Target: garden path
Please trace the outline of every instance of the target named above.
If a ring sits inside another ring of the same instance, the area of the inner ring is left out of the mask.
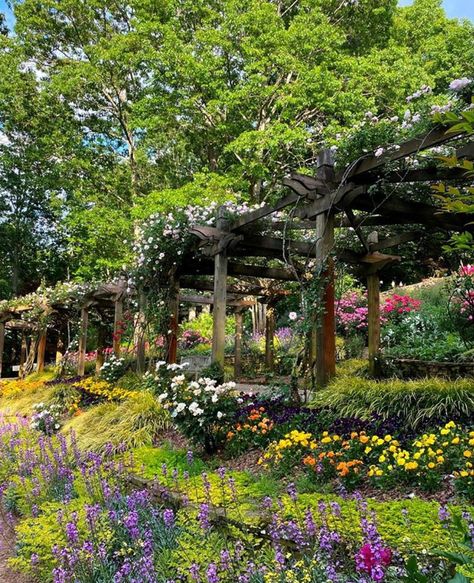
[[[0,583],[31,583],[32,580],[21,574],[16,573],[9,568],[7,563],[9,558],[14,554],[14,543],[15,545],[14,537],[10,525],[5,522],[5,519],[0,511]]]

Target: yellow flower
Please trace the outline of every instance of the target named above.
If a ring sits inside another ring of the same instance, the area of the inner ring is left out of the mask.
[[[429,462],[427,466],[430,470],[431,469],[435,468],[435,464],[433,462]]]
[[[451,443],[455,445],[459,444],[460,442],[460,441],[459,437],[456,437],[452,439]]]
[[[469,458],[473,457],[472,456],[472,452],[469,450],[465,450],[463,453],[464,457]]]

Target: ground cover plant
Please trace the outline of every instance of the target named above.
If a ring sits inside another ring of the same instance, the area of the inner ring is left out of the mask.
[[[125,453],[114,460],[109,449],[100,456],[79,451],[73,436],[48,437],[31,430],[25,421],[2,419],[0,428],[2,454],[0,458],[1,498],[5,509],[22,517],[18,530],[18,556],[12,563],[43,581],[146,581],[161,583],[168,581],[240,581],[259,582],[304,580],[341,582],[404,581],[419,569],[433,581],[445,582],[455,573],[456,565],[441,554],[460,550],[466,541],[472,544],[472,521],[468,509],[440,507],[435,503],[408,500],[383,511],[383,504],[369,506],[361,497],[337,498],[299,496],[291,483],[279,497],[261,499],[256,507],[245,496],[236,474],[220,467],[215,473],[200,474],[191,453],[185,453],[177,470],[163,462],[158,472],[154,469],[154,490],[130,490],[127,473],[136,465],[130,455]],[[426,555],[415,543],[420,515],[432,525],[428,539],[441,547],[439,554]],[[459,572],[469,574],[469,550]],[[456,532],[456,525],[461,525],[462,533]],[[407,539],[412,554],[407,554]],[[401,528],[406,538],[399,536]]]

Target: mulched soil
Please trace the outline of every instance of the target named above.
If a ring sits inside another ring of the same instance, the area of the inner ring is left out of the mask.
[[[15,545],[14,533],[10,525],[5,522],[5,518],[0,511],[0,583],[32,583],[32,580],[25,576],[12,571],[7,564],[8,560],[14,553],[14,543]]]

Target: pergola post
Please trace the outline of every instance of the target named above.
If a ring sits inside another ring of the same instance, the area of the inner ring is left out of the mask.
[[[266,308],[265,331],[265,363],[266,367],[269,372],[274,372],[274,362],[275,348],[274,344],[275,324],[275,307],[271,304],[267,304]]]
[[[316,355],[316,383],[319,388],[325,386],[335,374],[336,364],[335,310],[334,261],[330,254],[334,244],[334,216],[330,210],[317,216],[316,221],[316,256],[318,264],[318,273],[321,279],[320,305],[317,306],[315,343]],[[319,155],[317,176],[329,184],[334,180],[334,164],[331,151],[325,150]]]
[[[20,364],[20,377],[27,359],[28,347],[26,332],[23,329],[21,337],[20,359],[19,366]]]
[[[223,367],[225,355],[225,335],[226,313],[227,289],[227,274],[228,262],[226,249],[222,248],[215,256],[214,275],[214,295],[213,318],[212,358],[212,362],[217,363]],[[225,217],[225,209],[221,206],[218,210],[216,225],[218,229],[224,231],[228,230],[228,221]]]
[[[380,372],[380,287],[380,277],[378,272],[367,275],[368,303],[368,343],[369,365],[369,372],[371,376],[379,376]]]
[[[106,334],[106,330],[105,326],[99,325],[97,332],[97,341],[96,364],[96,374],[100,374],[99,373],[105,361],[105,356]]]
[[[243,323],[243,313],[241,308],[237,308],[235,311],[235,334],[234,357],[234,377],[237,379],[241,377],[242,371],[242,345]]]
[[[123,300],[120,298],[115,300],[114,305],[114,322],[113,345],[113,350],[114,354],[118,357],[120,356],[121,348],[121,335],[123,315]]]
[[[78,359],[78,376],[84,376],[85,372],[85,362],[86,350],[87,338],[88,320],[88,316],[89,316],[87,307],[83,307],[81,310],[81,315],[80,334],[79,338]]]
[[[5,323],[1,321],[0,326],[0,378],[2,377],[3,363],[4,352],[5,336]]]
[[[167,339],[167,361],[169,364],[173,364],[177,362],[178,335],[179,319],[179,293],[180,289],[179,284],[179,279],[173,278],[170,287],[169,309],[170,317],[170,322]]]
[[[136,353],[137,363],[136,368],[138,373],[145,373],[145,339],[146,317],[145,313],[146,297],[144,290],[141,287],[138,294],[138,302],[139,310],[137,318],[136,348]]]
[[[41,329],[40,333],[37,350],[37,372],[43,372],[45,364],[45,358],[47,338],[47,330],[46,328],[42,330]]]

